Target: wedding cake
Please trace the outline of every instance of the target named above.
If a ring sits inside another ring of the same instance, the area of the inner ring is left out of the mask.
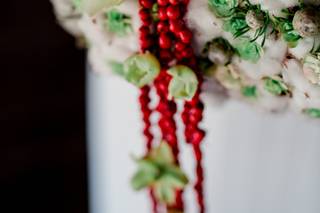
[[[320,159],[320,49],[320,2],[316,0],[276,0],[270,1],[254,0],[103,0],[52,0],[58,19],[62,25],[88,48],[88,68],[87,85],[90,192],[91,213],[150,212],[167,212],[272,213],[318,213],[320,209],[320,168],[317,163]],[[136,192],[137,188],[146,192]]]

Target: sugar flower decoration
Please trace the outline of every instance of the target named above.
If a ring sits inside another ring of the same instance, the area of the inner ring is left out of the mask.
[[[137,160],[138,166],[138,170],[130,182],[135,190],[140,190],[149,187],[153,188],[157,200],[163,203],[170,204],[174,204],[176,197],[176,190],[182,190],[188,183],[188,178],[181,169],[176,165],[173,153],[171,148],[166,142],[162,142],[159,146],[155,148],[148,154],[144,157]]]
[[[137,54],[130,57],[124,62],[123,73],[123,75],[127,81],[133,84],[138,87],[142,87],[149,84],[153,82],[160,72],[161,67],[159,62],[155,56],[149,53],[145,53],[147,54]]]
[[[194,71],[189,68],[189,67],[181,65],[180,65],[172,67],[168,71],[168,73],[172,76],[172,80],[170,81],[169,88],[169,96],[178,99],[191,100],[195,94],[197,90],[198,86],[198,82],[197,77],[194,72]]]

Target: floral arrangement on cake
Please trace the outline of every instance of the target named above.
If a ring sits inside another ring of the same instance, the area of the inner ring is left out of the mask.
[[[136,86],[140,91],[139,101],[144,125],[143,133],[146,139],[146,155],[136,160],[139,169],[132,179],[132,186],[137,190],[148,188],[153,205],[153,212],[161,212],[162,208],[169,212],[184,212],[183,191],[189,180],[179,166],[179,145],[177,135],[177,128],[174,116],[179,113],[177,109],[177,102],[184,104],[181,116],[185,129],[185,141],[192,146],[197,164],[195,173],[197,177],[194,186],[200,213],[205,211],[205,203],[203,182],[204,178],[201,145],[206,133],[198,126],[203,118],[204,107],[200,96],[202,92],[245,101],[257,107],[272,111],[296,111],[312,118],[320,118],[320,11],[320,0],[274,0],[270,1],[260,0],[52,0],[59,22],[84,45],[88,48],[89,61],[95,72],[115,74]],[[150,117],[154,111],[161,115],[157,124],[161,131],[162,141],[156,141],[152,133]],[[150,109],[151,91],[155,91],[158,102],[157,107]]]

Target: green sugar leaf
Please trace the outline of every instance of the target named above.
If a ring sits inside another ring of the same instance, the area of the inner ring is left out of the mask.
[[[120,12],[116,9],[112,9],[106,13],[106,19],[107,17],[106,24],[109,31],[114,33],[120,36],[124,36],[128,34],[128,33],[132,31],[131,18],[128,16]]]
[[[140,190],[144,188],[150,187],[154,188],[155,196],[159,202],[166,204],[174,204],[176,197],[176,191],[184,188],[188,183],[188,179],[186,175],[176,163],[171,147],[166,142],[162,142],[159,146],[152,149],[146,156],[141,159],[137,160],[138,166],[138,171],[134,176],[131,181],[132,187],[136,190]]]
[[[242,59],[247,60],[251,62],[256,63],[260,58],[263,52],[263,48],[258,43],[251,41],[250,41],[247,39],[241,39],[241,41],[239,43],[235,45],[235,49],[237,53]]]
[[[246,86],[242,88],[241,91],[243,96],[250,98],[256,98],[257,96],[257,87],[255,86]]]
[[[159,202],[170,205],[174,204],[176,199],[176,192],[175,188],[172,187],[164,182],[160,182],[156,184],[155,184],[154,188],[155,196]]]
[[[246,20],[245,16],[246,17],[245,13],[243,13],[239,12],[228,19],[224,22],[223,29],[228,32],[232,33],[235,38],[236,36],[236,38],[241,36],[250,30],[250,28],[247,24]]]
[[[291,48],[295,47],[298,43],[298,42],[302,37],[297,33],[299,32],[295,31],[292,23],[292,17],[290,16],[286,17],[288,18],[278,17],[274,17],[274,18],[273,22],[275,26],[281,34],[284,40],[288,43]]]
[[[137,160],[138,168],[138,170],[131,180],[131,184],[135,191],[136,190],[140,190],[149,186],[155,182],[159,176],[161,171],[160,170],[158,164],[157,164],[153,161],[147,158],[144,158]]]
[[[282,80],[278,80],[270,77],[267,77],[263,79],[264,83],[264,88],[270,93],[274,95],[279,96],[285,95],[289,93],[289,89],[288,88]]]
[[[227,17],[233,14],[234,13],[234,9],[239,5],[238,0],[208,0],[208,4],[211,10],[219,17]]]
[[[153,161],[158,163],[159,164],[173,164],[174,162],[174,156],[170,146],[167,143],[163,142],[158,147],[152,150],[149,154],[149,158]]]
[[[307,108],[309,109],[304,109],[303,112],[304,113],[312,118],[320,118],[320,108]]]

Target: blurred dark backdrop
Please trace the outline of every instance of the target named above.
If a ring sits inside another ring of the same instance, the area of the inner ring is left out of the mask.
[[[54,212],[83,213],[87,212],[87,190],[85,138],[85,70],[85,52],[75,48],[74,39],[62,30],[55,21],[51,6],[48,0],[35,0],[29,1],[11,0],[1,2],[0,27],[0,68],[1,72],[0,83],[0,187],[0,212],[36,212],[49,213]]]

